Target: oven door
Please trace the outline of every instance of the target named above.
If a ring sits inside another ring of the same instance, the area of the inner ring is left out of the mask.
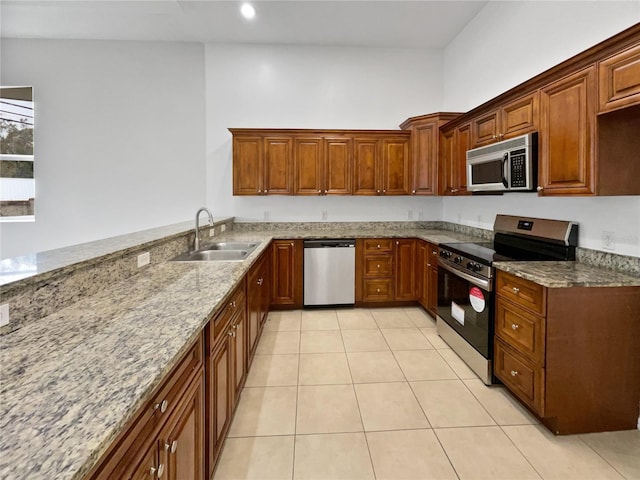
[[[488,360],[492,358],[493,342],[493,309],[494,299],[490,281],[476,278],[465,272],[459,272],[451,266],[439,262],[438,275],[438,316],[480,354]]]
[[[509,154],[502,151],[500,151],[474,158],[467,159],[466,163],[467,167],[467,188],[471,191],[503,191],[508,190],[509,186],[508,176],[509,174]]]

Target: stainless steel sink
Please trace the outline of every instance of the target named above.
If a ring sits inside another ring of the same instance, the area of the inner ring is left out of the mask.
[[[251,251],[257,247],[258,242],[218,242],[206,246],[201,250],[246,250]]]
[[[242,261],[251,253],[246,250],[199,250],[201,251],[189,252],[180,255],[172,259],[172,261]]]
[[[184,253],[170,260],[172,261],[243,261],[259,244],[259,242],[217,242],[209,245],[199,250],[191,252]]]

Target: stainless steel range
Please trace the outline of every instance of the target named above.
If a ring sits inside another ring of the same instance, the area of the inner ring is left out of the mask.
[[[439,250],[437,326],[438,333],[443,339],[487,385],[493,383],[492,367],[494,323],[494,273],[493,262],[503,261],[554,260],[574,260],[578,234],[578,225],[573,222],[501,215],[497,215],[494,225],[494,242],[480,243],[457,243],[441,244]]]

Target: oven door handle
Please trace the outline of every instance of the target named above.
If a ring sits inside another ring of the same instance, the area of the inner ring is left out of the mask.
[[[438,263],[439,267],[443,268],[451,273],[460,277],[479,287],[484,289],[489,292],[492,291],[492,283],[490,279],[486,280],[478,278],[467,273],[454,268],[444,263],[439,259]]]

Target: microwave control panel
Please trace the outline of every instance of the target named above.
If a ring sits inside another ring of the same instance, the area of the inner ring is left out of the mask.
[[[526,157],[525,149],[510,151],[510,172],[511,188],[525,187],[527,186]]]

